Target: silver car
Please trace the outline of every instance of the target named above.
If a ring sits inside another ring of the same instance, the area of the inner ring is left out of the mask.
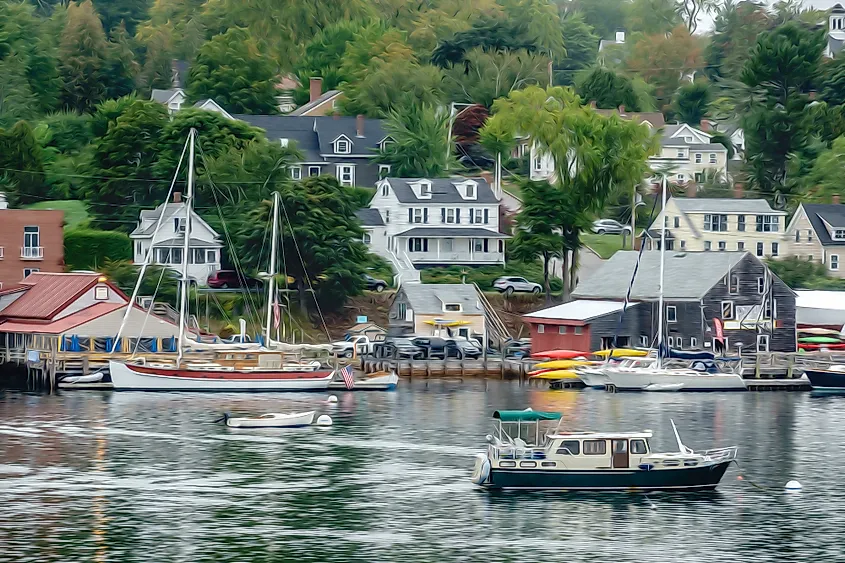
[[[493,287],[499,291],[508,295],[518,292],[538,294],[542,292],[542,285],[529,281],[522,277],[510,276],[503,276],[494,281]]]
[[[607,234],[627,234],[631,232],[631,227],[627,225],[624,225],[613,219],[600,219],[593,222],[592,231],[600,235]]]

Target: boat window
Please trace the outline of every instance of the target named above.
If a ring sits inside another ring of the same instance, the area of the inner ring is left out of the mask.
[[[512,461],[501,461],[499,464],[500,467],[516,467],[516,463]]]
[[[647,448],[644,440],[631,440],[630,449],[632,454],[647,454]]]
[[[524,461],[520,462],[520,467],[536,467],[537,465],[538,464],[534,461]]]
[[[606,440],[586,440],[583,442],[584,448],[584,455],[606,455]]]
[[[562,441],[556,453],[560,455],[579,455],[580,451],[580,444],[578,440],[566,440]]]
[[[556,462],[541,462],[541,466],[544,467],[554,467],[556,466]]]

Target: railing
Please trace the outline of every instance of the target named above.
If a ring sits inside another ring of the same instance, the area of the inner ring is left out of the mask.
[[[512,338],[509,331],[497,313],[477,284],[472,283],[477,293],[479,301],[484,309],[486,319],[488,326],[488,337],[492,336],[502,344]]]
[[[37,246],[25,246],[21,248],[21,259],[27,259],[38,260],[43,259],[43,247]]]

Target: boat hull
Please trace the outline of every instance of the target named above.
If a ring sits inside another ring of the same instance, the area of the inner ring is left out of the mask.
[[[352,389],[348,389],[343,381],[332,381],[328,388],[334,390],[367,391],[390,391],[395,390],[398,384],[399,377],[393,372],[388,375],[364,379],[355,381]]]
[[[295,428],[309,426],[314,423],[315,411],[307,411],[307,412],[291,414],[275,414],[254,418],[226,418],[226,426],[233,428]]]
[[[586,372],[576,372],[576,374],[583,383],[589,387],[594,388],[604,388],[610,381],[608,377],[602,373],[595,371],[588,371]]]
[[[194,369],[182,369],[136,365],[129,365],[115,361],[109,361],[109,367],[114,389],[118,391],[130,390],[143,391],[216,391],[249,392],[306,391],[327,390],[334,374],[333,370],[322,370],[301,372],[295,371],[268,370],[252,371],[222,371]]]
[[[845,371],[817,370],[807,369],[805,373],[809,380],[812,388],[815,390],[826,390],[845,391]]]
[[[606,374],[609,380],[608,385],[613,385],[617,391],[640,391],[649,386],[656,386],[653,388],[669,388],[664,386],[683,385],[677,390],[684,391],[726,391],[730,390],[743,391],[747,389],[744,381],[739,375],[731,374],[693,375],[635,372],[608,371]]]
[[[712,490],[716,488],[727,470],[730,460],[707,466],[689,467],[656,470],[628,469],[577,470],[511,469],[493,468],[488,479],[482,486],[491,490],[547,490],[570,491],[689,491]]]

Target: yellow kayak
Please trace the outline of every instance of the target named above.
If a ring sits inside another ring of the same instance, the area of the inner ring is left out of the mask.
[[[547,371],[530,377],[533,379],[553,380],[570,379],[579,379],[573,370],[554,370],[552,371]]]
[[[579,360],[554,360],[535,364],[534,369],[548,369],[565,370],[580,366],[593,364],[594,362]]]
[[[648,350],[632,349],[613,349],[613,357],[644,357],[648,355]],[[601,350],[593,353],[593,354],[600,357],[607,357],[610,352],[609,350]]]

